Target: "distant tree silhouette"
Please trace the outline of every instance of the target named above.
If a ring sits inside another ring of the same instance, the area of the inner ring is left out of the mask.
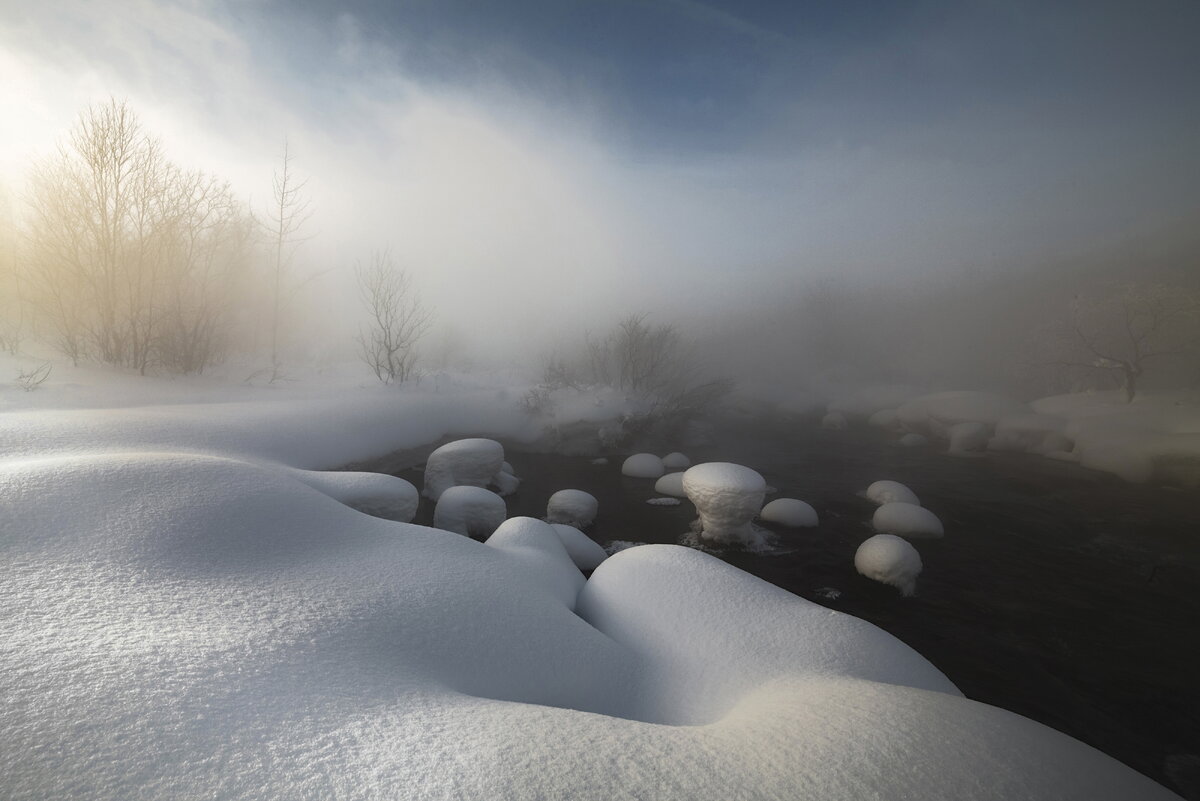
[[[1112,375],[1129,403],[1137,394],[1139,381],[1152,363],[1170,355],[1180,355],[1196,349],[1200,311],[1200,298],[1194,290],[1157,284],[1128,283],[1113,287],[1101,294],[1075,297],[1071,302],[1066,320],[1057,327],[1054,348],[1058,353],[1048,364],[1067,370],[1079,370]]]
[[[357,337],[360,356],[380,381],[386,384],[406,381],[414,377],[417,361],[416,345],[431,323],[431,315],[412,286],[411,275],[405,270],[397,267],[387,251],[374,253],[370,262],[356,266],[356,276],[361,300],[368,316],[367,324]]]

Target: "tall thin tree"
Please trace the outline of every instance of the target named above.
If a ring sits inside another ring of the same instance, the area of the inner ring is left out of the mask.
[[[307,238],[300,234],[311,217],[310,200],[306,192],[307,180],[298,180],[292,169],[292,156],[289,143],[285,139],[281,167],[273,176],[273,201],[269,215],[268,230],[274,252],[274,266],[272,280],[271,362],[273,370],[278,370],[281,315],[283,310],[284,276],[297,246]]]

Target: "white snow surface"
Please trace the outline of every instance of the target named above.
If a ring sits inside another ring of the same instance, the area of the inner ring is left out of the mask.
[[[566,524],[552,523],[551,525],[559,537],[568,554],[580,571],[593,571],[608,555],[602,547],[577,528]]]
[[[594,521],[598,510],[598,500],[591,494],[581,490],[573,489],[565,489],[553,493],[547,503],[547,521],[551,523],[561,523],[578,528],[586,528]]]
[[[974,391],[953,391],[926,395],[915,398],[900,406],[896,411],[898,420],[907,430],[940,439],[950,439],[950,429],[956,424],[967,422],[983,423],[992,429],[1002,418],[1012,415],[1029,413],[1029,407],[1007,397],[991,393]]]
[[[927,509],[915,504],[903,502],[889,502],[883,504],[875,511],[872,522],[874,528],[879,532],[911,538],[941,538],[944,534],[944,528],[939,518]]]
[[[912,596],[915,590],[916,580],[923,568],[919,553],[911,544],[901,537],[889,534],[878,534],[863,542],[855,552],[854,563],[857,572],[866,577],[898,588],[903,596]]]
[[[789,498],[778,498],[766,504],[758,516],[764,521],[791,527],[810,527],[817,526],[819,522],[817,513],[811,505],[801,500]]]
[[[686,493],[683,487],[683,477],[684,473],[682,471],[665,474],[656,481],[655,487],[655,491],[664,495],[680,498],[686,498]]]
[[[825,414],[822,419],[820,424],[822,428],[829,430],[845,430],[848,426],[848,422],[846,417],[843,413],[836,411],[832,411]]]
[[[1073,444],[1066,436],[1065,431],[1067,422],[1066,418],[1056,415],[1029,413],[1004,417],[997,423],[994,436],[988,446],[991,450],[1010,450],[1045,454],[1060,450],[1070,450]]]
[[[714,462],[697,465],[685,471],[682,481],[684,490],[688,498],[696,507],[701,525],[700,536],[704,541],[739,544],[752,547],[762,544],[762,536],[753,526],[751,522],[761,509],[766,490],[766,483],[761,474],[747,467],[731,463]]]
[[[376,517],[407,523],[415,517],[419,504],[419,493],[411,483],[401,478],[385,474],[360,472],[295,470],[292,475],[309,486],[357,510]]]
[[[648,453],[638,453],[630,456],[623,462],[621,470],[623,475],[635,478],[649,478],[656,479],[664,475],[665,469],[662,461],[657,455]]]
[[[488,538],[507,518],[507,509],[504,499],[492,491],[477,486],[461,485],[446,488],[438,499],[435,508],[433,522],[434,528],[480,539]]]
[[[891,480],[880,480],[870,484],[865,492],[867,498],[878,505],[895,502],[901,502],[920,506],[919,498],[912,490],[902,483]]]
[[[647,499],[646,503],[654,506],[671,507],[680,505],[681,501],[679,498],[673,497],[656,497],[654,498]]]
[[[685,470],[691,466],[691,461],[687,456],[679,452],[672,452],[661,458],[666,470],[675,470],[680,471]]]
[[[1032,405],[1036,413],[1064,418],[1067,422],[1063,434],[1074,446],[1070,453],[1082,466],[1115,474],[1125,480],[1137,483],[1157,482],[1200,488],[1200,390],[1140,394],[1129,404],[1118,391],[1054,396],[1035,401]],[[1056,448],[1049,442],[1047,454],[1061,459],[1066,448]]]
[[[976,421],[967,421],[954,424],[949,427],[949,450],[953,453],[959,453],[978,452],[986,450],[993,433],[992,427],[984,423]]]
[[[561,533],[551,524],[530,517],[517,517],[506,520],[486,541],[486,545],[503,551],[527,572],[526,587],[543,592],[570,610],[574,610],[578,595],[585,583],[585,579],[566,548]]]
[[[699,552],[674,546],[637,546],[604,561],[586,584],[554,527],[525,517],[506,521],[485,544],[440,531],[363,515],[339,501],[359,479],[329,480],[299,472],[326,469],[463,433],[522,438],[538,433],[515,403],[471,386],[440,392],[355,389],[325,392],[269,387],[205,390],[204,403],[185,401],[179,384],[141,407],[87,404],[86,389],[63,384],[59,371],[35,404],[74,406],[0,412],[0,696],[0,780],[5,798],[117,800],[180,798],[245,799],[718,799],[1155,799],[1175,796],[1099,752],[1027,719],[963,698],[935,668],[900,642],[866,622],[809,603]]]
[[[869,425],[887,430],[895,430],[900,429],[901,425],[895,409],[882,409],[870,415],[867,421]]]
[[[431,453],[425,467],[423,495],[437,502],[442,493],[453,486],[471,486],[484,488],[491,485],[501,488],[501,494],[509,494],[516,489],[517,480],[511,473],[504,471],[504,451],[502,445],[494,440],[483,438],[471,438],[452,441],[441,446]]]

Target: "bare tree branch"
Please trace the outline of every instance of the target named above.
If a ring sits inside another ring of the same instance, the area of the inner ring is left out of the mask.
[[[387,250],[374,254],[370,263],[356,265],[356,276],[361,300],[369,318],[366,326],[357,337],[361,357],[382,383],[404,382],[414,377],[417,360],[416,344],[429,327],[432,317],[412,286],[411,274],[395,266]]]

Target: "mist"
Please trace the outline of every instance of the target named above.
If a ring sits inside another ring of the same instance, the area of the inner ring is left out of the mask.
[[[1200,692],[1192,650],[1200,577],[1200,5],[1194,0],[811,2],[691,0],[0,0],[0,639],[0,796],[7,798],[757,798],[1200,799]]]
[[[264,218],[285,140],[312,215],[289,263],[288,344],[292,359],[352,357],[363,313],[353,279],[355,267],[385,249],[408,274],[436,320],[424,345],[450,341],[477,362],[536,365],[548,354],[637,312],[678,328],[745,384],[789,390],[836,366],[926,385],[999,385],[1027,394],[1011,341],[979,341],[979,319],[1053,318],[1073,295],[1161,271],[1187,284],[1198,248],[1188,226],[1200,209],[1195,141],[1200,115],[1192,81],[1197,10],[1186,4],[1063,6],[928,5],[873,14],[852,5],[840,12],[728,10],[696,3],[663,3],[632,10],[600,3],[576,15],[531,2],[501,16],[466,3],[432,7],[358,3],[332,11],[316,4],[132,3],[116,9],[81,3],[6,6],[0,27],[0,101],[7,109],[0,174],[14,230],[28,217],[30,169],[52,157],[86,109],[115,99],[126,103],[173,163],[225,179],[248,212]],[[676,37],[677,47],[621,34],[609,41],[588,29],[623,22]],[[825,341],[824,355],[780,370],[799,342]],[[963,343],[963,353],[930,354],[933,341]],[[240,340],[242,351],[261,345],[262,332]],[[820,300],[834,297],[854,324]]]

